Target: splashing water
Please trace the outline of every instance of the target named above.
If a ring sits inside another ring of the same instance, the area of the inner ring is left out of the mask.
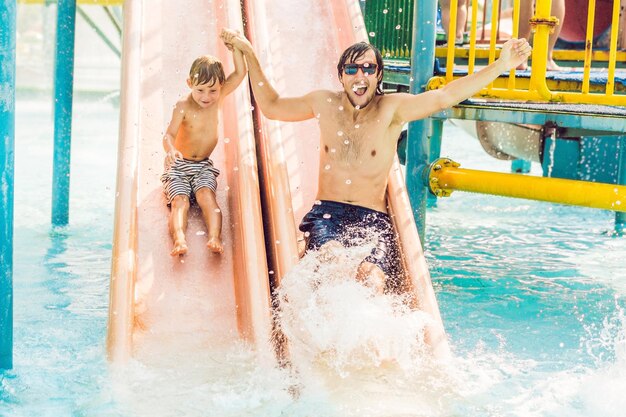
[[[374,288],[355,279],[360,262],[372,251],[373,243],[358,247],[344,248],[338,245],[324,248],[318,252],[309,252],[293,270],[283,278],[277,294],[281,306],[278,316],[279,327],[288,340],[288,349],[293,368],[298,376],[302,396],[325,395],[333,405],[332,415],[366,415],[389,416],[422,410],[427,415],[436,409],[433,393],[441,389],[442,383],[435,378],[435,382],[424,384],[425,380],[432,379],[436,372],[424,341],[424,327],[431,319],[426,313],[409,309],[403,296],[395,294],[377,294]]]

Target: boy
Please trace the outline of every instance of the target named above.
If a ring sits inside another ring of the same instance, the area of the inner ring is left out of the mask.
[[[165,171],[161,178],[168,205],[171,210],[169,220],[169,228],[173,243],[172,256],[187,254],[188,248],[185,236],[190,200],[194,198],[200,207],[208,232],[207,246],[212,253],[220,254],[224,251],[221,239],[222,216],[215,194],[219,172],[209,158],[218,143],[218,112],[221,107],[224,97],[233,92],[245,77],[247,69],[241,51],[233,50],[234,71],[226,78],[221,62],[216,58],[208,55],[199,57],[192,63],[187,84],[191,90],[190,94],[176,103],[171,120],[163,139],[163,146],[166,153],[165,162]]]

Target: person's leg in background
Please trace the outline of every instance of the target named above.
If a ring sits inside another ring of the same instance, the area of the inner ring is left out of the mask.
[[[455,35],[455,43],[462,44],[467,20],[468,8],[468,0],[457,0],[458,4],[457,11],[457,17]],[[447,35],[450,23],[450,4],[452,0],[439,0],[441,9],[442,26]]]
[[[554,31],[549,37],[548,50],[547,70],[552,71],[556,71],[564,69],[557,65],[553,58],[553,51],[560,32],[563,20],[565,17],[565,0],[552,0],[551,14],[559,20],[559,25],[555,26]],[[534,0],[520,0],[520,7],[519,38],[525,38],[530,40],[531,32],[530,20],[534,14]],[[527,69],[527,64],[523,64],[517,69]]]

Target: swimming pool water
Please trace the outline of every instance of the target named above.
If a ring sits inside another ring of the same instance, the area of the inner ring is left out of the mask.
[[[292,372],[262,362],[244,346],[192,338],[167,340],[154,348],[154,356],[135,360],[122,370],[110,367],[104,359],[116,162],[118,109],[115,96],[93,95],[75,97],[71,181],[70,226],[53,231],[50,227],[52,124],[50,96],[21,93],[17,94],[14,288],[15,294],[14,369],[0,373],[0,416],[364,416],[621,416],[626,406],[626,339],[624,333],[624,316],[626,240],[610,236],[614,214],[594,210],[456,192],[427,213],[426,253],[446,329],[455,355],[454,366],[443,370],[415,356],[399,361],[402,369],[368,366],[372,351],[354,349],[358,340],[379,341],[377,334],[399,323],[397,317],[344,281],[335,288],[354,304],[345,308],[339,300],[312,307],[312,314],[331,308],[338,312],[333,324],[345,328],[326,355],[303,357]],[[489,159],[475,140],[448,123],[442,154],[462,163],[463,167],[506,171],[509,164]],[[358,311],[378,313],[369,325],[358,328]],[[319,345],[328,334],[313,329],[305,336]],[[420,324],[420,318],[401,317],[407,327]],[[306,283],[307,271],[297,271],[294,278]],[[343,350],[363,357],[338,357]],[[398,334],[398,346],[409,336]],[[295,399],[288,391],[301,393]]]

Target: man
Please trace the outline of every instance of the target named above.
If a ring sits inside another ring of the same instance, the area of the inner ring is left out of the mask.
[[[339,245],[350,246],[362,243],[367,234],[375,236],[376,243],[372,252],[360,265],[357,276],[381,291],[385,290],[386,277],[394,279],[399,272],[398,253],[392,224],[387,212],[385,197],[388,175],[396,153],[397,140],[404,124],[425,117],[456,104],[476,93],[504,72],[516,67],[528,58],[531,49],[526,40],[511,40],[503,45],[499,60],[478,72],[448,84],[444,88],[415,95],[405,93],[383,94],[381,87],[383,76],[383,63],[380,51],[365,42],[355,44],[344,51],[337,66],[339,80],[343,86],[343,91],[316,90],[300,97],[280,97],[268,81],[248,40],[238,33],[225,29],[222,33],[224,43],[242,51],[247,61],[250,79],[257,104],[268,119],[286,121],[299,121],[317,117],[320,128],[320,160],[317,202],[301,223],[300,230],[304,233],[308,250],[326,248]]]

